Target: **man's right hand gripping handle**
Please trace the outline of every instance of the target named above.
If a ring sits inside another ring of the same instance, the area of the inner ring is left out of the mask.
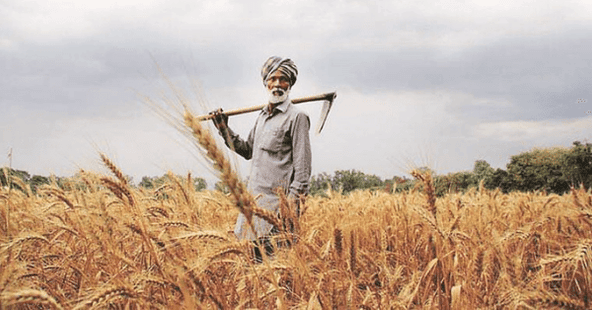
[[[215,126],[221,134],[225,134],[227,132],[228,126],[228,116],[224,114],[222,108],[218,109],[210,112],[209,114],[213,116],[212,120]]]

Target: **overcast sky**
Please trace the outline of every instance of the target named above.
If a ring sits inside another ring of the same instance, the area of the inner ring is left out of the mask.
[[[80,169],[101,170],[98,152],[104,152],[137,183],[144,176],[161,176],[165,171],[214,178],[188,140],[149,107],[142,95],[158,102],[168,87],[157,67],[192,99],[191,105],[197,113],[220,107],[228,109],[265,103],[267,96],[258,72],[269,55],[293,58],[300,71],[291,98],[335,91],[338,96],[321,135],[310,134],[313,148],[313,174],[355,169],[384,178],[407,174],[412,166],[429,166],[439,174],[472,169],[475,160],[485,160],[496,168],[504,168],[512,156],[536,147],[569,146],[575,140],[590,141],[592,134],[592,2],[587,0],[487,1],[318,1],[86,0],[0,0],[0,166],[8,165],[11,148],[13,168],[40,175],[70,176]],[[230,126],[245,138],[257,118],[255,113],[230,118]],[[322,105],[312,103],[305,106],[314,128]],[[234,158],[242,175],[248,176],[248,162]],[[202,91],[196,94],[192,83],[198,83]]]

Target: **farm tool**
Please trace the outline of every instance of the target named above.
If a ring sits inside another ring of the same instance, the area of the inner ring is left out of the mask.
[[[331,92],[318,95],[311,96],[292,99],[291,102],[294,104],[298,104],[308,102],[323,101],[323,106],[321,112],[320,118],[317,124],[316,133],[318,134],[323,128],[332,105],[334,100],[336,97],[336,92]],[[260,110],[267,106],[267,104],[263,104],[265,105],[259,105],[231,110],[221,112],[228,116],[243,114]],[[197,117],[198,120],[201,121],[212,119],[215,115],[209,114]]]

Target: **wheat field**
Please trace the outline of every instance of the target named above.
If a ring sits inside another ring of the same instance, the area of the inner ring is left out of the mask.
[[[258,208],[256,202],[233,173],[215,144],[188,115],[185,122],[232,192],[226,195],[217,191],[194,191],[190,174],[184,180],[170,174],[168,182],[156,189],[148,190],[129,185],[120,169],[105,156],[100,155],[110,174],[82,171],[60,188],[55,183],[41,187],[35,194],[26,184],[18,184],[24,191],[7,188],[0,189],[0,309],[589,309],[592,283],[592,196],[589,191],[575,188],[563,196],[540,193],[502,193],[481,188],[435,198],[431,175],[413,172],[420,185],[407,192],[359,191],[345,195],[329,190],[324,197],[308,197],[299,218],[294,217],[286,201],[282,200],[283,220]],[[252,243],[237,241],[231,232],[239,211],[249,218],[260,215],[281,228],[273,241],[279,245],[275,254],[259,263],[253,262]],[[286,218],[295,222],[294,234],[282,228]]]
[[[355,192],[345,196],[329,191],[327,197],[309,197],[298,222],[297,241],[289,247],[280,247],[275,255],[258,264],[253,263],[250,244],[236,241],[230,232],[239,211],[232,198],[216,191],[192,191],[190,179],[180,180],[171,175],[170,181],[154,191],[129,187],[119,179],[83,171],[63,189],[54,185],[46,186],[37,194],[4,188],[0,194],[0,301],[3,309],[133,309],[523,309],[589,309],[592,218],[592,195],[579,188],[564,196],[520,193],[507,194],[480,189],[435,199],[426,188],[395,194],[383,192]],[[285,233],[279,233],[277,239],[295,238]]]

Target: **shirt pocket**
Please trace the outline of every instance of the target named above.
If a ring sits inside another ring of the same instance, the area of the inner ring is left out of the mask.
[[[284,151],[289,146],[286,141],[287,140],[286,135],[286,130],[280,128],[276,128],[268,132],[262,137],[261,148],[262,149],[269,152],[276,153]]]

